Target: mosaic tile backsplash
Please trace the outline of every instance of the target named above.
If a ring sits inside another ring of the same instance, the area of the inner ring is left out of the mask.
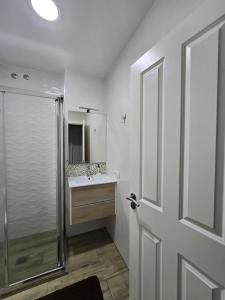
[[[69,177],[81,176],[86,175],[87,165],[91,166],[90,167],[90,174],[93,175],[97,174],[100,169],[100,173],[106,173],[106,162],[97,163],[81,164],[69,164],[67,160],[66,162],[65,167],[65,174],[66,178]],[[100,168],[99,170],[98,168],[98,164]]]

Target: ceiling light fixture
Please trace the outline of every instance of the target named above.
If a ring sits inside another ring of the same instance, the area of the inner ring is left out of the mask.
[[[53,0],[31,0],[31,4],[35,12],[41,17],[46,20],[51,21],[55,21],[59,16],[59,11],[56,5]]]

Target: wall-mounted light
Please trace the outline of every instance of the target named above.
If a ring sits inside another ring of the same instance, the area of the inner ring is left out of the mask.
[[[37,14],[42,18],[48,21],[55,21],[59,16],[59,12],[58,8],[54,2],[53,0],[30,0],[31,2],[32,7]]]
[[[84,110],[86,110],[87,113],[90,113],[92,111],[100,111],[97,109],[88,107],[84,107],[80,106],[79,109]]]

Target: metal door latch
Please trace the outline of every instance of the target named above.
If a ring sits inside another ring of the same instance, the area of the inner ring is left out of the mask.
[[[137,198],[135,194],[133,193],[131,193],[129,197],[127,197],[125,198],[131,202],[131,204],[130,204],[132,209],[135,209],[141,205],[137,202]]]

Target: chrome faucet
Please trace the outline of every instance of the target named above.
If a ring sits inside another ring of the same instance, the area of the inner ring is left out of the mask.
[[[91,169],[90,165],[87,165],[86,172],[87,177],[90,179],[91,175]]]

